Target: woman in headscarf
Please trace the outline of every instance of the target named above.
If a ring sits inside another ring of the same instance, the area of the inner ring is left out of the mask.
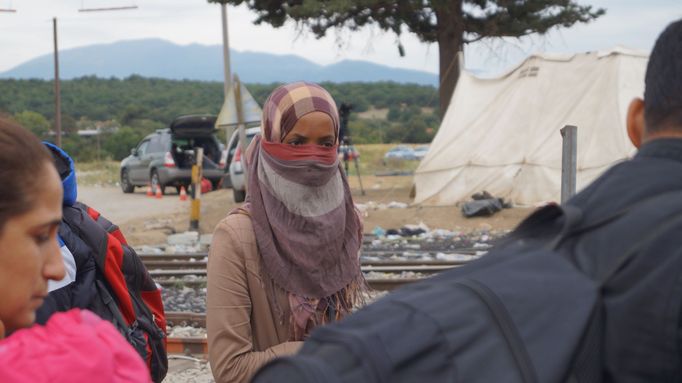
[[[297,82],[276,88],[264,104],[260,135],[253,140],[246,154],[248,170],[247,201],[217,225],[209,253],[207,311],[209,358],[214,376],[218,382],[248,381],[258,368],[274,357],[295,353],[313,327],[342,318],[358,303],[365,285],[358,260],[362,241],[362,226],[351,197],[350,189],[338,161],[339,118],[335,102],[326,90],[316,84]]]

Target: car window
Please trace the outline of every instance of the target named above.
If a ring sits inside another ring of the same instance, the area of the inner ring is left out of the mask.
[[[231,159],[232,157],[236,151],[238,144],[239,140],[236,136],[231,142],[230,149],[228,154]],[[246,134],[247,140],[246,146],[248,147],[251,142],[253,138],[259,133],[255,132],[253,133],[248,133]],[[238,131],[234,133],[238,135]]]
[[[137,150],[139,156],[141,156],[147,153],[148,152],[147,149],[149,144],[149,140],[144,140],[146,141],[141,142],[138,147]]]
[[[147,150],[148,153],[157,153],[166,151],[166,149],[163,144],[163,140],[161,135],[158,135],[151,138],[148,145]]]

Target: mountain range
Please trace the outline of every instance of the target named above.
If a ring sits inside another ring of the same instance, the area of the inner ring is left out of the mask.
[[[59,52],[60,66],[60,78],[69,79],[92,75],[105,78],[113,77],[124,78],[133,75],[180,80],[223,81],[222,47],[218,45],[202,45],[198,44],[180,45],[161,39],[125,40],[108,44],[99,44],[63,50]],[[259,52],[230,50],[231,72],[238,74],[241,80],[248,83],[288,82],[302,80],[317,82],[327,81],[334,82],[362,81],[360,82],[391,81],[401,83],[412,83],[437,86],[438,78],[436,74],[421,71],[396,68],[363,61],[344,60],[330,65],[320,65],[297,55],[281,55]],[[47,54],[30,60],[0,74],[0,78],[31,79],[53,79],[53,54]]]

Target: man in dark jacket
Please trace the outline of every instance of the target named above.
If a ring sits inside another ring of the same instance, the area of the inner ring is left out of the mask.
[[[644,98],[631,101],[627,115],[627,132],[632,142],[639,150],[634,158],[614,166],[583,191],[567,202],[567,207],[576,207],[581,213],[581,222],[594,223],[609,217],[618,217],[637,207],[655,205],[650,212],[643,212],[627,221],[649,219],[659,224],[643,233],[630,229],[626,224],[615,230],[608,225],[580,234],[580,240],[572,254],[578,269],[594,271],[596,275],[612,275],[600,290],[601,306],[595,317],[603,331],[593,349],[598,350],[592,359],[599,362],[601,372],[589,377],[591,381],[616,382],[639,382],[682,381],[682,274],[679,267],[682,253],[682,210],[676,201],[672,211],[673,192],[682,197],[682,19],[668,26],[658,38],[647,67]],[[308,367],[326,356],[307,353],[305,345],[301,355],[290,358],[287,363],[272,362],[260,371],[253,382],[308,382]],[[609,274],[615,257],[625,263],[615,263],[617,273]],[[324,339],[315,339],[314,332],[311,337],[318,344],[326,343]],[[664,196],[668,204],[658,203]],[[637,257],[622,256],[635,252]],[[339,359],[338,354],[325,359]],[[354,368],[349,362],[346,370]],[[553,336],[549,333],[540,336]]]
[[[48,287],[49,293],[41,307],[36,312],[36,322],[43,325],[54,312],[66,311],[72,308],[85,308],[97,313],[105,312],[105,308],[99,300],[95,299],[97,292],[93,285],[97,275],[95,260],[91,250],[66,224],[62,223],[59,228],[58,239],[61,246],[61,250],[67,272],[63,280],[56,282],[51,281]],[[62,180],[63,190],[63,207],[73,207],[77,199],[77,185],[75,168],[73,161],[68,154],[58,147],[49,143],[45,143],[52,154],[58,171]]]
[[[64,192],[63,203],[63,217],[57,234],[67,272],[65,278],[48,286],[49,293],[43,304],[36,312],[36,323],[44,324],[52,314],[74,308],[88,309],[102,318],[111,322],[137,351],[147,364],[153,381],[160,382],[167,372],[167,361],[165,343],[166,322],[160,291],[137,255],[118,228],[95,210],[77,201],[77,186],[74,162],[66,152],[51,143],[44,143],[52,155],[62,180]]]
[[[680,282],[679,273],[670,272],[665,265],[682,256],[682,234],[677,227],[662,222],[649,235],[656,235],[656,240],[644,248],[641,254],[620,271],[604,291],[602,297],[606,309],[603,362],[605,381],[679,381],[682,377],[682,356],[679,351],[682,344],[682,297],[676,296]],[[639,150],[633,159],[613,167],[566,204],[581,208],[585,215],[584,220],[589,221],[608,216],[648,200],[673,192],[682,192],[682,19],[667,26],[659,37],[650,56],[646,73],[644,98],[631,101],[627,114],[627,131],[631,141]],[[603,248],[605,243],[617,244],[624,238],[608,238],[608,227],[603,234],[597,231],[581,240],[581,247],[585,250],[577,258],[578,263],[598,270],[607,267],[603,257],[588,250],[592,248]],[[668,213],[671,207],[659,205],[650,214]],[[640,234],[638,241],[643,243],[649,239]]]

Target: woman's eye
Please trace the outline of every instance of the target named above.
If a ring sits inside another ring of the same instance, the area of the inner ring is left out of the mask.
[[[35,236],[34,237],[35,242],[40,245],[41,245],[47,242],[50,238],[51,237],[49,232],[45,232],[47,233],[41,233]]]
[[[324,142],[323,146],[331,148],[332,146],[333,148],[333,143],[329,142],[325,143]]]
[[[56,236],[58,229],[58,225],[53,225],[55,226],[51,227],[46,231],[41,232],[34,235],[34,240],[37,244],[42,246],[43,245],[52,240],[56,240]]]

